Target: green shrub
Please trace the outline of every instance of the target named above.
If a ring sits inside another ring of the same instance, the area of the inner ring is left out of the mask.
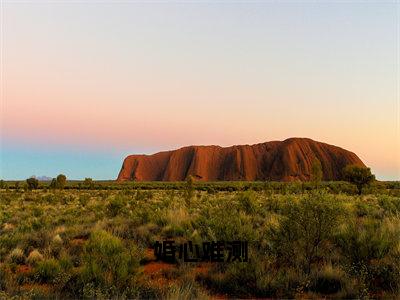
[[[313,277],[314,277],[311,282],[310,290],[324,295],[337,293],[342,290],[345,284],[345,275],[343,271],[339,269],[335,268],[331,266],[325,266],[322,271],[318,271]]]
[[[179,284],[174,284],[170,286],[167,287],[166,291],[162,294],[161,298],[166,299],[180,299],[182,300],[187,299],[185,300],[194,299],[208,299],[208,296],[200,286],[193,280],[184,278],[184,280]]]
[[[51,245],[51,252],[56,258],[59,255],[62,249],[63,245],[63,241],[59,234],[55,235],[51,242],[50,247]]]
[[[48,260],[39,261],[36,266],[34,270],[34,276],[35,280],[41,283],[52,283],[60,273],[61,272],[61,268],[57,260],[53,259],[46,259]]]
[[[246,213],[251,214],[255,213],[257,208],[256,204],[256,200],[255,193],[251,191],[245,191],[247,192],[242,192],[238,194],[237,199],[238,201],[240,206]]]
[[[135,200],[138,201],[149,200],[153,198],[154,194],[150,191],[141,191],[139,188],[136,192],[135,196]]]
[[[7,188],[7,184],[4,180],[0,180],[0,189],[6,189]]]
[[[56,196],[55,198],[55,195],[51,193],[47,194],[46,194],[42,196],[42,201],[46,202],[50,204],[56,204],[57,200],[58,200]]]
[[[345,230],[337,236],[337,244],[341,249],[343,254],[353,266],[360,266],[367,263],[373,259],[382,259],[389,251],[391,246],[396,242],[388,233],[382,230],[379,223],[375,222],[368,222],[363,224],[352,222],[351,224],[347,225]]]
[[[92,189],[94,187],[94,183],[92,178],[85,178],[83,183],[87,188]]]
[[[130,249],[127,249],[123,244],[121,240],[105,231],[93,231],[85,247],[84,258],[84,269],[82,273],[84,283],[92,283],[96,286],[104,286],[108,287],[113,286],[123,288],[127,286],[129,280],[135,277],[141,256],[136,246],[130,244]]]
[[[27,179],[26,180],[26,184],[27,182],[28,189],[32,190],[33,189],[37,189],[39,185],[39,181],[36,178],[32,177]]]
[[[19,264],[23,264],[25,261],[25,256],[23,250],[19,248],[14,248],[9,255],[9,258],[12,263]]]
[[[185,199],[188,205],[193,195],[195,190],[194,187],[194,178],[192,175],[188,175],[186,179],[185,190]]]
[[[367,186],[371,183],[375,181],[375,177],[371,172],[370,168],[362,167],[355,165],[347,165],[343,170],[343,178],[356,186],[358,190],[358,194],[362,194],[362,189]]]
[[[396,219],[391,220],[387,219],[383,222],[374,220],[369,220],[365,222],[352,222],[346,226],[342,232],[337,237],[337,244],[340,248],[344,257],[343,264],[349,274],[353,276],[369,290],[373,291],[384,290],[399,293],[400,285],[400,221]]]
[[[27,259],[27,263],[32,266],[34,266],[38,264],[40,262],[44,260],[44,258],[42,254],[37,250],[36,249],[32,251],[31,251],[28,256]]]
[[[233,241],[237,240],[250,242],[258,240],[259,234],[254,225],[250,216],[240,211],[237,206],[233,206],[230,199],[222,199],[216,206],[208,208],[208,207],[202,210],[199,215],[194,221],[193,227],[197,228],[201,236],[204,240],[215,241],[219,240],[226,241]]]
[[[56,179],[56,187],[60,189],[64,189],[65,185],[66,185],[67,179],[65,175],[61,174],[59,174]]]
[[[174,224],[170,225],[168,225],[164,227],[162,231],[162,235],[167,238],[172,238],[177,237],[184,236],[185,232],[185,231],[181,226]]]
[[[331,240],[335,229],[339,221],[339,217],[343,212],[340,203],[332,196],[323,192],[317,191],[303,197],[299,197],[298,201],[288,201],[283,212],[283,218],[278,228],[271,227],[270,235],[272,252],[276,254],[281,264],[299,267],[309,275],[313,263],[316,262],[317,258],[326,254],[323,250],[325,245]]]
[[[379,196],[378,199],[379,206],[383,208],[386,213],[390,215],[395,215],[400,213],[400,200],[398,197],[394,197],[383,195],[381,196]]]
[[[134,233],[134,240],[138,243],[142,245],[147,247],[152,246],[155,242],[156,238],[155,234],[159,231],[159,227],[155,224],[151,223],[147,223],[147,224],[142,225],[135,228]]]
[[[310,181],[312,181],[313,185],[316,187],[318,187],[320,183],[320,182],[323,178],[323,172],[321,163],[319,159],[315,158],[314,158],[312,162],[311,171]]]
[[[115,196],[115,198],[111,199],[108,204],[107,207],[108,212],[110,216],[114,217],[121,213],[123,208],[126,206],[126,199],[121,196]]]
[[[79,196],[79,202],[82,206],[86,206],[90,200],[90,195],[88,194],[83,194]]]
[[[39,228],[43,228],[43,224],[37,222],[38,223],[34,223],[30,224],[31,228],[31,229],[35,229],[33,233],[27,233],[23,241],[24,245],[24,247],[23,248],[28,250],[29,251],[36,249],[42,249],[50,245],[51,239],[51,238],[48,231],[44,230],[40,230]],[[36,222],[34,219],[33,222]]]
[[[56,189],[57,187],[57,182],[56,178],[53,178],[49,185],[49,188],[52,189]]]

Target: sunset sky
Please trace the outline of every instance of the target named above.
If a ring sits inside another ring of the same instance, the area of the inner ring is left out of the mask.
[[[217,145],[251,144],[294,137],[307,137],[354,151],[379,179],[400,180],[399,30],[400,3],[396,1],[319,1],[255,1],[251,2],[207,1],[174,2],[102,1],[20,1],[2,1],[1,13],[2,31],[1,49],[2,64],[0,127],[1,131],[0,179],[24,179],[32,175],[45,175],[53,177],[62,172],[72,179],[91,177],[95,179],[116,179],[125,155],[136,153],[152,153],[188,145]]]

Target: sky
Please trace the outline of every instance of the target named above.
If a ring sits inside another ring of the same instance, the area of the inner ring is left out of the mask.
[[[148,154],[189,145],[220,145],[251,144],[294,137],[305,137],[339,146],[356,153],[380,180],[400,180],[400,142],[399,57],[400,5],[397,1],[192,1],[1,1],[1,96],[0,125],[0,179],[24,179],[32,175],[54,177],[61,172],[71,179],[115,179],[127,154]]]

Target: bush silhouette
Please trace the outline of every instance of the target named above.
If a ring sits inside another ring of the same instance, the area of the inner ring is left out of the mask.
[[[283,218],[278,229],[272,231],[272,249],[280,257],[281,263],[294,266],[301,267],[306,273],[310,273],[312,264],[315,262],[317,257],[324,255],[323,250],[323,245],[332,238],[334,230],[338,224],[342,208],[336,199],[330,195],[323,192],[315,192],[301,198],[297,201],[289,201],[283,209]]]
[[[343,173],[345,180],[355,185],[357,185],[356,186],[358,190],[358,194],[361,195],[362,191],[363,188],[368,185],[375,180],[375,177],[371,172],[370,168],[361,167],[356,165],[349,165],[344,168]]]
[[[58,188],[63,189],[65,187],[67,179],[65,175],[61,174],[59,174],[56,179],[57,187]]]
[[[36,178],[32,177],[27,179],[26,178],[26,182],[29,189],[37,189],[39,184],[39,182]]]
[[[130,279],[135,275],[140,259],[137,248],[133,245],[130,246],[128,250],[120,239],[103,230],[99,230],[91,233],[91,235],[85,248],[84,260],[85,266],[82,274],[84,282],[91,282],[97,286],[101,286],[108,287],[113,285],[120,288],[125,287]]]
[[[94,184],[92,178],[85,178],[84,182],[83,183],[86,187],[91,188],[89,189],[93,188]]]
[[[322,166],[320,162],[317,158],[315,158],[312,163],[311,170],[311,180],[314,184],[316,188],[317,187],[323,178],[323,173]]]

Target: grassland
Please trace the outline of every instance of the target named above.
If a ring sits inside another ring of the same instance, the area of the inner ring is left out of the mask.
[[[196,183],[192,186],[182,183],[133,183],[95,182],[89,185],[71,180],[63,190],[49,189],[47,183],[41,183],[38,190],[28,190],[24,183],[6,182],[7,187],[0,190],[0,297],[41,298],[164,298],[176,299],[230,297],[252,298],[257,297],[291,298],[296,297],[326,297],[337,298],[400,297],[400,186],[398,182],[377,183],[365,189],[363,195],[357,196],[355,187],[345,182],[326,182],[316,186],[310,183]],[[213,263],[189,263],[178,260],[178,264],[167,264],[156,260],[151,251],[155,242],[173,238],[178,243],[190,240],[194,242],[247,240],[249,244],[249,262]]]

